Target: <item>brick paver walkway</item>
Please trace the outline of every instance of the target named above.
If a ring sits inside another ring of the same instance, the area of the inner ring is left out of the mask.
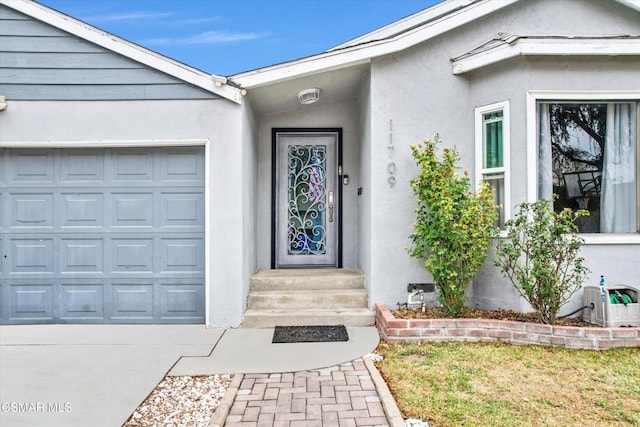
[[[374,384],[362,359],[358,359],[340,365],[324,369],[291,373],[265,374],[245,374],[225,423],[227,427],[253,426],[260,427],[335,426],[388,426],[389,424]]]

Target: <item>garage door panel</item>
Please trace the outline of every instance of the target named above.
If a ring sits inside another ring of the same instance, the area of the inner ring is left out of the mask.
[[[204,309],[203,305],[198,303],[204,298],[204,286],[200,283],[182,283],[178,284],[170,283],[163,283],[160,287],[161,311],[160,315],[162,320],[181,319],[189,318],[196,319],[204,317]]]
[[[151,283],[147,284],[141,284],[133,282],[112,285],[112,314],[111,318],[117,320],[153,320],[153,286]]]
[[[112,227],[153,227],[153,192],[145,193],[112,193],[113,203],[113,208]]]
[[[154,153],[147,150],[126,149],[114,150],[111,159],[113,163],[109,169],[111,173],[110,179],[114,181],[145,181],[152,182],[154,178],[153,169],[154,171]]]
[[[10,195],[11,205],[11,226],[14,228],[32,228],[36,227],[41,228],[45,227],[52,228],[54,222],[53,201],[54,197],[53,193],[13,193]]]
[[[204,179],[204,158],[191,150],[180,148],[166,148],[163,153],[161,167],[159,170],[161,181],[180,182],[202,182]]]
[[[12,158],[8,165],[9,175],[9,185],[13,182],[18,182],[23,184],[34,183],[54,183],[54,154],[52,150],[17,150],[13,156],[3,156]]]
[[[2,233],[6,225],[5,215],[4,208],[5,204],[4,199],[5,197],[4,192],[0,191],[0,233],[1,231]],[[2,183],[1,175],[0,176],[0,189],[1,191]],[[2,164],[1,160],[0,164]]]
[[[111,239],[112,251],[112,272],[117,273],[128,273],[135,272],[142,273],[146,272],[153,273],[153,239]]]
[[[10,285],[10,316],[11,320],[50,320],[54,318],[53,306],[54,284],[52,283],[41,284],[16,284]]]
[[[100,193],[75,193],[62,193],[60,199],[61,206],[60,209],[60,227],[104,227],[104,195]]]
[[[160,194],[161,216],[160,225],[163,227],[203,227],[204,223],[204,194],[200,193],[170,193],[164,192]]]
[[[163,148],[37,149],[0,149],[0,209],[0,324],[35,323],[204,323],[205,266],[204,239],[204,149],[200,147],[167,147]]]
[[[104,243],[102,239],[61,239],[61,265],[60,269],[61,273],[76,273],[80,272],[87,273],[100,273],[104,271]]]
[[[76,185],[79,183],[95,183],[104,181],[104,160],[101,150],[74,150],[70,149],[62,152],[61,163],[61,182]]]
[[[161,272],[186,272],[200,274],[204,273],[204,241],[198,238],[188,239],[167,238],[161,240],[161,246],[160,250],[161,258]]]
[[[53,258],[53,238],[32,238],[30,239],[12,239],[10,243],[11,245],[9,260],[12,274],[29,273],[53,273],[54,269]]]
[[[61,299],[60,318],[67,320],[98,320],[104,318],[104,286],[102,283],[96,284],[67,284],[63,283],[61,286]]]

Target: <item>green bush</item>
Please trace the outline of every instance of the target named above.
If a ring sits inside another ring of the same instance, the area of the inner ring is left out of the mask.
[[[533,203],[523,203],[519,205],[519,211],[516,217],[505,224],[506,238],[498,243],[494,264],[500,267],[504,276],[508,278],[518,291],[530,304],[537,313],[540,320],[548,324],[554,324],[561,307],[568,302],[572,295],[580,289],[589,269],[584,266],[584,259],[578,255],[584,240],[576,235],[578,229],[574,222],[579,218],[590,214],[584,210],[573,211],[567,208],[559,212],[553,212],[552,201],[543,199]]]
[[[494,225],[498,218],[498,213],[493,202],[493,189],[487,184],[483,182],[478,193],[471,191],[471,184],[466,170],[462,177],[456,172],[459,155],[455,149],[444,149],[441,161],[437,155],[437,145],[441,142],[437,134],[433,141],[426,139],[422,145],[411,145],[413,158],[420,169],[419,175],[412,180],[411,186],[418,200],[417,216],[413,232],[410,236],[412,247],[408,250],[411,256],[424,260],[425,267],[432,273],[439,295],[439,300],[446,314],[453,317],[458,316],[465,311],[466,291],[471,281],[486,258],[488,248],[496,231]]]

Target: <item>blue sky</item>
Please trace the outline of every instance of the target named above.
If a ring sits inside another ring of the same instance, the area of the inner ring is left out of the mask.
[[[46,5],[104,30],[207,72],[225,76],[318,53],[375,29],[424,9],[438,2],[438,0],[99,0],[37,0]]]

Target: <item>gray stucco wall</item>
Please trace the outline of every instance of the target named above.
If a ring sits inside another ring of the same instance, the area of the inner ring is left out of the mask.
[[[526,0],[442,36],[398,54],[376,59],[372,63],[371,106],[371,183],[372,187],[371,251],[372,265],[368,279],[371,283],[371,300],[392,306],[406,299],[406,285],[411,282],[427,282],[432,280],[419,261],[410,258],[402,247],[409,244],[408,236],[412,231],[415,203],[409,184],[417,172],[408,146],[439,133],[446,146],[456,146],[462,154],[461,167],[474,174],[474,107],[509,100],[511,111],[511,162],[512,184],[511,193],[513,205],[526,200],[526,174],[528,165],[526,155],[526,93],[530,90],[639,90],[640,61],[636,58],[595,58],[513,59],[463,76],[453,76],[450,58],[471,50],[489,39],[498,32],[526,35],[557,35],[640,34],[640,14],[615,2],[602,0]],[[637,245],[589,245],[583,250],[595,278],[605,266],[612,281],[638,283],[637,259],[640,255],[640,238]],[[526,305],[501,277],[494,267],[488,263],[482,270],[477,281],[470,291],[473,303],[488,308],[506,308],[525,309]],[[389,120],[393,120],[397,185],[392,189],[387,182],[387,166],[390,160],[385,149]],[[615,264],[602,262],[603,253],[617,254]],[[581,292],[567,309],[580,305]]]
[[[246,306],[246,297],[249,293],[250,277],[257,269],[258,209],[257,208],[258,164],[258,148],[255,142],[257,137],[257,125],[255,115],[249,103],[243,102],[242,131],[243,169],[242,176],[243,182],[242,186],[243,210],[243,243],[244,249],[242,291],[240,301],[240,314],[244,313]]]
[[[214,99],[218,96],[148,67],[13,10],[0,4],[0,93],[10,100],[108,100],[149,99]]]
[[[100,146],[107,144],[126,144],[134,146],[151,146],[178,141],[192,140],[206,142],[209,169],[206,184],[208,201],[206,226],[210,242],[210,251],[206,254],[208,313],[207,321],[210,326],[238,326],[241,321],[245,285],[251,262],[245,263],[246,247],[245,229],[250,232],[250,216],[251,203],[247,197],[237,197],[245,192],[243,175],[245,164],[251,162],[250,135],[242,136],[243,129],[250,127],[250,121],[243,127],[242,107],[222,99],[216,100],[99,102],[63,101],[11,101],[8,109],[0,113],[1,145],[27,144],[48,147],[76,142],[78,147]]]
[[[371,225],[372,205],[371,192],[372,188],[369,184],[371,179],[371,79],[368,73],[360,84],[358,101],[358,109],[359,115],[358,126],[360,130],[359,157],[359,181],[362,187],[361,193],[358,197],[358,221],[359,225],[358,248],[358,265],[368,278],[372,270],[371,236],[372,232]],[[370,284],[368,279],[365,283],[369,290]],[[370,305],[374,302],[370,300]]]

